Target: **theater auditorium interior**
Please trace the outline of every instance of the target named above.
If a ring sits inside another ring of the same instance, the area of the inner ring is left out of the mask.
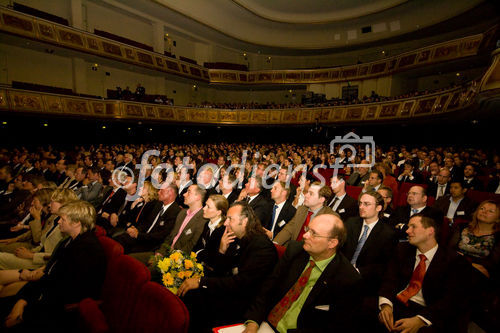
[[[500,99],[500,8],[498,1],[478,0],[182,0],[0,0],[0,326],[8,332],[63,330],[87,332],[281,332],[500,332],[500,154],[498,142]]]

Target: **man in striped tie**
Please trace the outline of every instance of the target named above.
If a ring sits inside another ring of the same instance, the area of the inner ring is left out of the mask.
[[[468,294],[464,292],[463,287],[469,278],[468,262],[462,257],[442,246],[438,245],[437,241],[439,232],[438,224],[431,218],[419,213],[410,217],[407,232],[409,243],[399,243],[396,252],[389,264],[379,294],[379,321],[391,332],[462,332],[462,324],[468,324],[460,320],[460,314],[467,313]]]
[[[337,252],[338,247],[345,241],[346,233],[343,223],[337,215],[323,214],[313,218],[307,227],[302,242],[290,241],[284,255],[247,312],[245,318],[247,317],[245,333],[257,332],[260,325],[265,326],[269,325],[279,332],[284,333],[290,330],[317,332],[353,332],[353,315],[360,306],[359,288],[360,276],[343,254]]]

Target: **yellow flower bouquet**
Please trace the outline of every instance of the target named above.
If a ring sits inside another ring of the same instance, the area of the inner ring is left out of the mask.
[[[197,262],[196,255],[193,251],[188,255],[178,250],[173,250],[164,257],[157,260],[157,267],[162,275],[162,282],[172,293],[176,294],[179,288],[185,279],[193,277],[198,278],[204,275],[203,270],[203,266]]]

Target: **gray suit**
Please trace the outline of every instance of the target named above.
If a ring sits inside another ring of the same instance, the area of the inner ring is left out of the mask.
[[[296,212],[294,216],[276,236],[273,241],[281,245],[285,245],[291,240],[296,240],[302,228],[307,216],[309,209],[303,205],[298,207]],[[334,212],[330,207],[324,206],[318,212],[315,216],[323,214],[333,214]]]

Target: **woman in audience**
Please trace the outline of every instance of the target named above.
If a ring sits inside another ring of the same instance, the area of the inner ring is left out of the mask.
[[[24,243],[14,243],[19,245],[13,253],[0,252],[0,269],[17,269],[24,268],[31,269],[38,268],[45,264],[49,258],[59,242],[63,237],[58,227],[58,211],[61,206],[71,201],[78,200],[76,195],[71,189],[57,189],[52,193],[49,207],[50,215],[43,224],[39,222],[32,224],[32,230],[29,240],[37,245],[28,247],[21,245]],[[43,191],[43,189],[36,193]],[[36,221],[37,217],[34,216]]]
[[[449,242],[449,247],[462,255],[471,263],[471,270],[469,288],[465,289],[466,293],[464,296],[471,299],[472,308],[471,319],[482,327],[487,331],[495,331],[490,327],[498,324],[494,324],[498,319],[500,292],[499,284],[500,262],[500,218],[499,220],[500,209],[499,204],[490,200],[482,202],[476,210],[470,223],[460,224],[456,226]]]
[[[392,171],[390,165],[386,162],[382,162],[380,163],[376,163],[375,165],[375,169],[381,172],[384,176],[382,184],[391,188],[394,197],[396,197],[398,192],[398,183],[396,179],[392,174]]]
[[[127,215],[127,221],[125,229],[131,226],[136,226],[141,223],[142,219],[146,218],[154,207],[157,202],[158,198],[158,189],[155,188],[151,182],[145,181],[141,190],[140,195],[132,204],[129,212]]]
[[[93,231],[96,214],[94,207],[86,201],[74,201],[66,204],[59,209],[59,229],[68,236],[58,247],[46,267],[43,276],[37,281],[27,283],[10,301],[13,305],[5,321],[5,327],[11,327],[18,325],[20,331],[36,330],[48,331],[71,327],[71,323],[67,322],[67,317],[64,311],[64,305],[78,302],[87,297],[98,297],[104,279],[106,268],[105,254],[98,240]]]
[[[17,248],[22,247],[30,249],[35,246],[40,242],[40,232],[50,214],[49,209],[53,190],[49,189],[41,189],[34,194],[31,204],[30,210],[29,210],[31,219],[28,224],[18,224],[16,229],[21,228],[27,229],[24,233],[12,238],[0,240],[0,251],[10,253],[14,253]]]
[[[220,255],[218,252],[221,239],[225,229],[224,224],[228,207],[228,201],[224,196],[215,194],[209,196],[203,209],[203,217],[209,219],[209,221],[205,226],[204,230],[194,250],[197,254],[198,262],[203,263],[206,272],[208,276],[213,276],[220,275],[214,264],[214,256]]]
[[[449,246],[470,261],[473,267],[485,277],[489,278],[498,273],[500,261],[500,231],[499,206],[495,201],[488,200],[482,202],[478,207],[474,214],[471,222],[467,224],[460,224],[454,228],[452,235],[449,242]]]

